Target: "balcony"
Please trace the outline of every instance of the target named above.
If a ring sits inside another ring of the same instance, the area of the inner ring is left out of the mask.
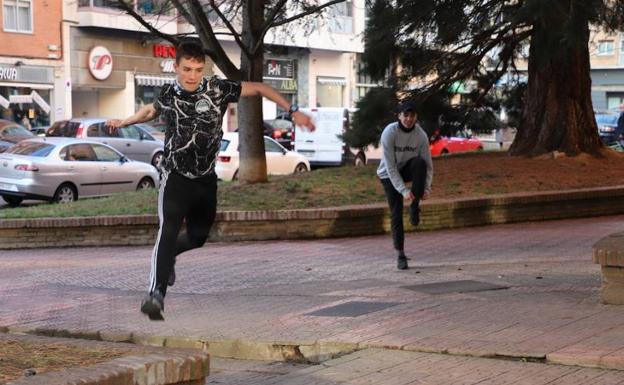
[[[124,10],[119,6],[117,0],[78,0],[78,20],[80,26],[95,27],[135,31],[147,32],[147,29],[142,26],[131,16],[126,14]],[[167,0],[135,0],[134,5],[136,12],[142,16],[155,27],[165,33],[172,34],[177,33],[177,24],[175,11]]]

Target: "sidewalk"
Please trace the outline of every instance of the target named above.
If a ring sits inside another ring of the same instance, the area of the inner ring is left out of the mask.
[[[529,223],[407,234],[406,244],[412,258],[408,272],[396,271],[390,236],[305,241],[216,243],[180,256],[178,263],[178,280],[166,299],[166,322],[150,322],[137,311],[146,286],[151,249],[147,247],[47,249],[3,251],[0,257],[0,326],[12,331],[41,328],[118,340],[130,339],[157,344],[206,346],[213,356],[280,360],[285,358],[324,361],[333,356],[367,348],[390,348],[397,352],[369,350],[355,354],[389,354],[387,361],[423,361],[444,359],[450,365],[493,365],[501,376],[514,371],[504,365],[543,365],[477,358],[482,357],[515,357],[551,363],[624,370],[624,307],[599,304],[600,272],[591,260],[592,246],[599,238],[624,229],[624,215],[586,219]],[[545,370],[575,376],[587,373],[576,368],[546,366]],[[624,372],[586,370],[589,376],[615,376],[624,380]],[[447,282],[425,287],[418,285]]]

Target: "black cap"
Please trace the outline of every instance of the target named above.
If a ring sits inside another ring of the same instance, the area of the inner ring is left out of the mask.
[[[403,102],[399,105],[398,112],[401,113],[410,112],[414,112],[416,111],[416,107],[413,101],[408,100]]]

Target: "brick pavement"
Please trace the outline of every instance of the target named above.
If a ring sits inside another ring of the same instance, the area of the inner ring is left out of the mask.
[[[280,345],[305,346],[311,357],[327,358],[332,352],[367,347],[387,347],[417,352],[437,352],[457,355],[535,357],[557,363],[624,369],[624,307],[599,304],[600,273],[591,260],[592,245],[606,234],[624,230],[624,216],[495,226],[409,234],[405,240],[412,259],[410,271],[396,271],[389,236],[307,241],[216,243],[180,256],[178,264],[178,280],[167,299],[166,323],[151,323],[138,312],[138,305],[146,287],[151,249],[146,247],[53,249],[1,251],[0,260],[0,327],[53,329],[87,333],[107,332],[141,336],[177,336],[210,342],[209,350],[219,347],[224,356],[250,353],[246,358],[268,354],[275,358]],[[456,280],[474,280],[508,286],[506,290],[431,295],[407,289],[407,285]],[[314,317],[309,312],[352,301],[399,303],[387,309],[356,317]]]
[[[565,385],[611,385],[624,384],[624,374],[618,371],[551,365],[536,363],[503,361],[499,360],[473,358],[379,349],[370,349],[351,354],[317,365],[311,366],[259,361],[239,361],[223,359],[211,359],[211,373],[205,384],[253,385],[307,385],[311,384],[320,385],[352,384],[363,385],[369,384],[400,385],[466,385],[470,384],[489,385]]]

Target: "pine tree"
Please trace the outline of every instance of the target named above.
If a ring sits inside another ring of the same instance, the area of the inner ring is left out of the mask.
[[[516,137],[510,149],[512,155],[534,156],[554,151],[561,151],[571,155],[583,153],[598,154],[602,148],[592,108],[589,51],[590,28],[601,28],[612,31],[620,29],[624,23],[624,0],[404,0],[400,1],[372,0],[368,2],[370,16],[365,35],[365,51],[363,58],[367,72],[375,79],[390,79],[395,91],[405,90],[407,83],[416,79],[425,79],[425,84],[408,92],[407,96],[421,101],[446,90],[457,82],[477,78],[480,95],[491,93],[497,82],[517,71],[516,64],[524,47],[528,46],[528,82]],[[475,106],[479,107],[484,98],[476,97]],[[362,103],[361,108],[366,109],[366,103]]]

